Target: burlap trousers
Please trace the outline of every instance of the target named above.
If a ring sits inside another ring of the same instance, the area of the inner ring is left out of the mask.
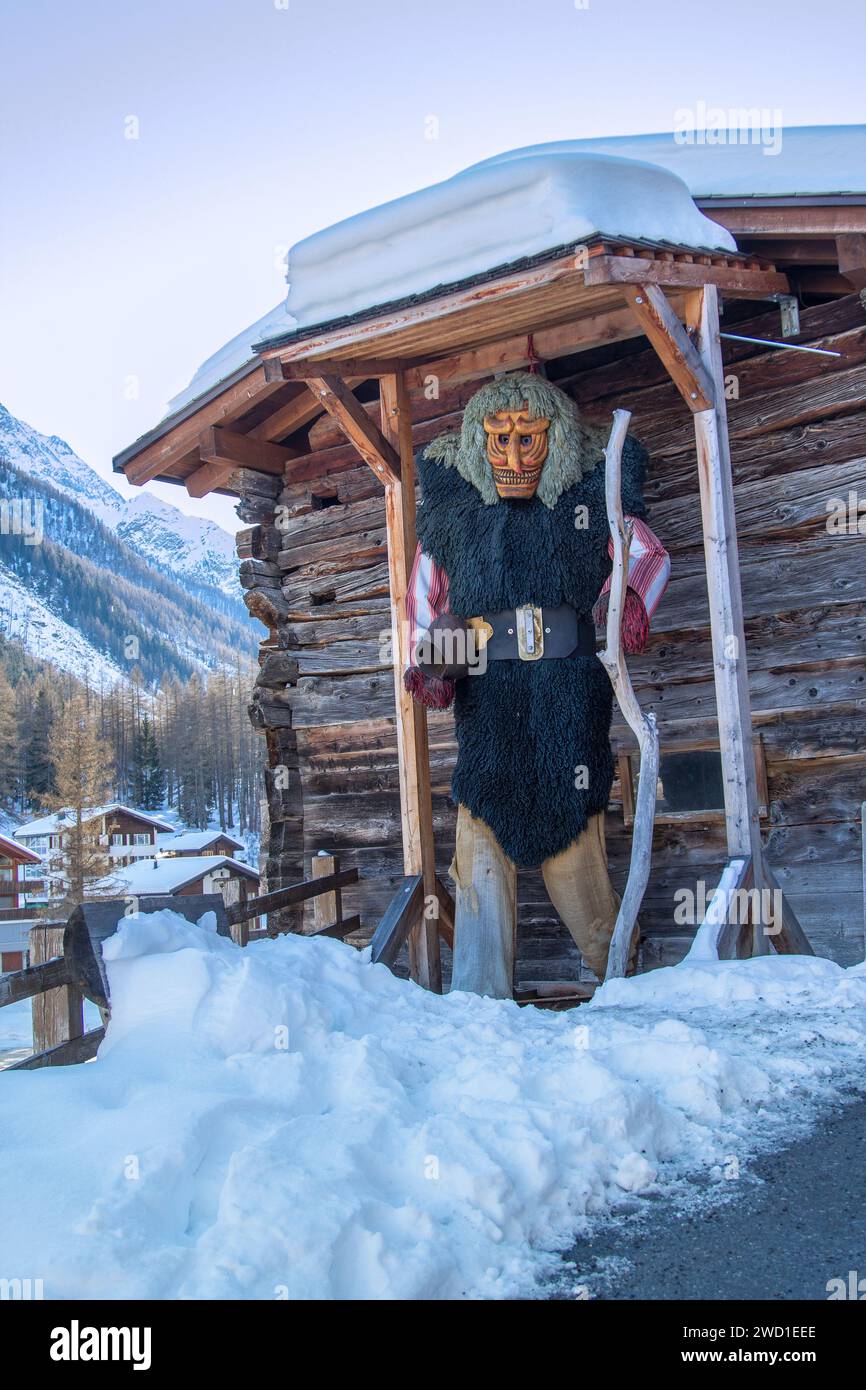
[[[506,855],[489,827],[460,804],[458,811],[455,853],[450,872],[456,886],[452,990],[464,990],[498,998],[512,997],[517,922],[515,865]],[[590,818],[586,830],[561,853],[546,860],[540,867],[548,894],[588,966],[603,980],[609,947],[620,901],[610,881],[605,846],[603,813]],[[632,955],[637,946],[636,932]]]

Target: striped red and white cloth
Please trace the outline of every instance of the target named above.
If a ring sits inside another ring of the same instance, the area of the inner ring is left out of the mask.
[[[670,557],[650,528],[643,520],[631,517],[632,529],[629,557],[628,591],[627,604],[632,606],[632,622],[627,611],[624,632],[626,650],[640,650],[645,642],[649,624],[666,588],[670,572]],[[411,628],[410,651],[414,654],[416,644],[437,618],[448,611],[448,579],[443,569],[430,557],[424,553],[419,545],[416,550],[406,601],[407,618]],[[606,613],[610,582],[608,578],[601,591],[593,613],[597,623],[603,623]],[[609,554],[613,555],[613,543],[611,539],[608,544]],[[643,638],[639,646],[633,645],[641,633]],[[633,611],[636,600],[640,605],[640,612]]]

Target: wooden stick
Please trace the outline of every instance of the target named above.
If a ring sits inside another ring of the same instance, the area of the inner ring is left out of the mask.
[[[621,493],[621,456],[631,417],[630,412],[618,409],[613,412],[613,424],[606,451],[606,507],[614,551],[607,617],[606,648],[598,655],[609,676],[619,707],[638,741],[640,753],[639,783],[636,802],[629,873],[611,941],[605,980],[625,976],[638,911],[646,889],[650,867],[659,760],[659,739],[654,713],[644,714],[637,699],[624,658],[621,627],[626,595],[630,539],[623,512]]]

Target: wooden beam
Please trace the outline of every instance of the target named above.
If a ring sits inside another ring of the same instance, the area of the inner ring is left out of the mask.
[[[734,298],[766,298],[774,294],[790,293],[788,278],[780,272],[763,269],[693,262],[652,260],[636,257],[602,255],[590,259],[585,272],[586,286],[632,283],[640,285],[652,284],[665,287],[694,288],[709,284],[723,289]]]
[[[416,550],[414,457],[410,401],[403,373],[381,378],[382,432],[390,448],[399,456],[398,469],[385,490],[388,561],[392,622],[392,652],[397,720],[398,763],[405,875],[422,877],[425,909],[414,924],[409,940],[410,972],[413,980],[439,993],[442,986],[437,915],[427,912],[426,904],[440,901],[436,875],[426,710],[406,692],[402,675],[410,660],[410,636],[406,599],[410,573]]]
[[[848,233],[837,236],[836,241],[839,271],[857,290],[866,287],[866,234],[862,233],[853,234]]]
[[[694,412],[712,409],[714,402],[713,384],[701,358],[660,288],[654,284],[627,286],[624,291],[626,300],[667,371],[689,408]]]
[[[761,207],[751,204],[741,207],[721,207],[712,202],[698,199],[698,204],[706,215],[732,232],[738,239],[742,236],[759,237],[834,237],[840,234],[866,232],[866,205],[781,206]]]
[[[732,476],[726,414],[716,286],[707,285],[687,303],[687,321],[697,334],[698,351],[715,389],[715,407],[694,414],[703,534],[711,628],[711,636],[723,780],[728,853],[731,858],[751,859],[756,889],[764,888],[753,733],[751,716]],[[766,935],[756,925],[752,938],[753,954],[765,954],[770,947]]]
[[[196,449],[203,430],[212,425],[228,425],[251,409],[253,405],[280,389],[281,382],[270,383],[265,380],[263,367],[259,365],[224,391],[172,427],[158,426],[152,442],[143,442],[143,447],[122,467],[127,480],[134,485],[141,485],[161,474],[170,473],[173,466]]]
[[[199,450],[203,466],[195,470],[184,482],[190,496],[200,498],[222,484],[239,467],[282,478],[287,463],[300,455],[300,450],[277,445],[219,426],[211,426],[202,433],[199,440]]]
[[[404,369],[409,364],[389,359],[307,359],[283,362],[280,358],[268,358],[264,363],[266,380],[303,381],[329,376],[362,380],[381,377]]]
[[[310,379],[309,388],[328,412],[337,420],[346,436],[383,483],[399,483],[401,466],[400,457],[391,443],[364,411],[363,407],[345,383],[337,376]]]

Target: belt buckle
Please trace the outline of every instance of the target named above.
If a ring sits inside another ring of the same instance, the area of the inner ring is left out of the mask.
[[[535,661],[543,656],[544,642],[543,614],[540,606],[525,604],[515,609],[518,654],[521,661]]]

